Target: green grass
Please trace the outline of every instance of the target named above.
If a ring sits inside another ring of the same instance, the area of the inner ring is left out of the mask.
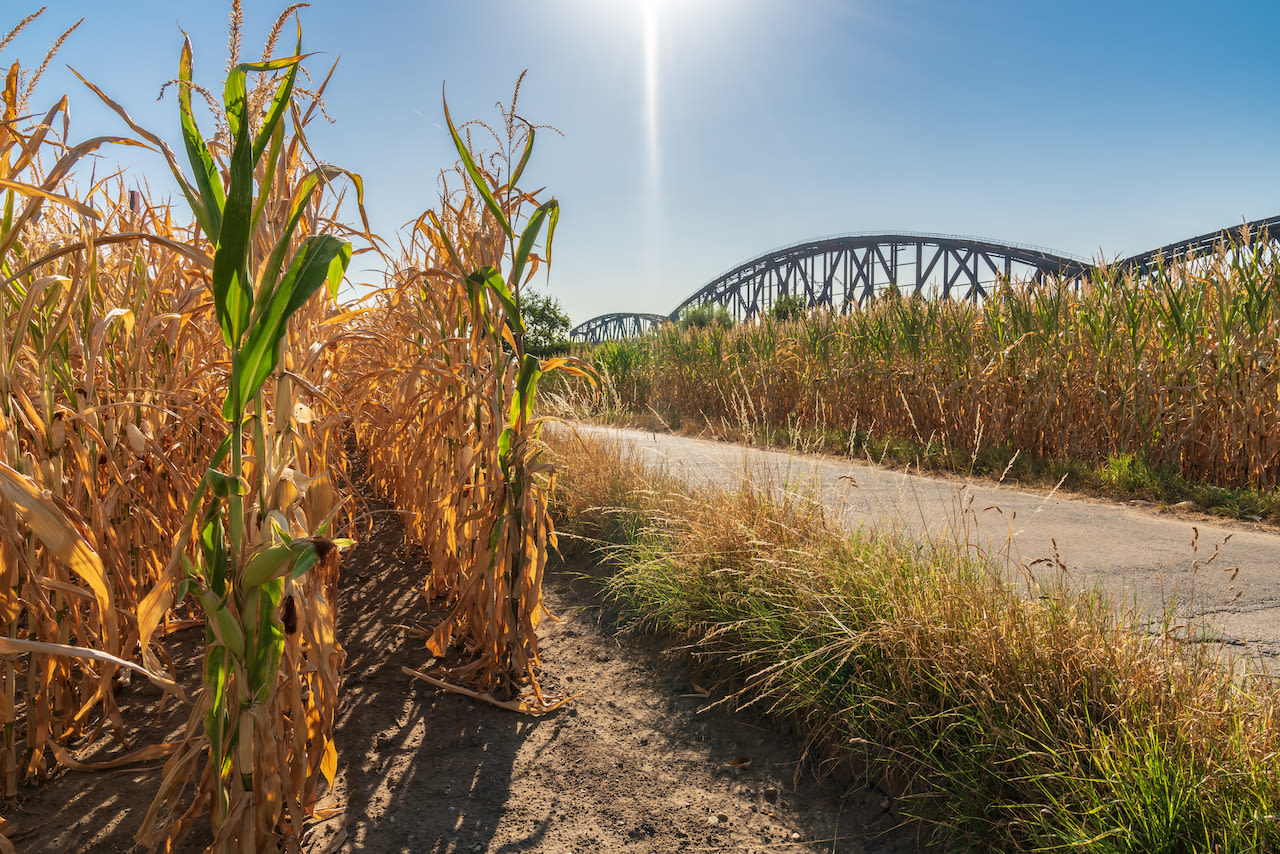
[[[1280,850],[1280,696],[1270,682],[1222,659],[1219,648],[1187,640],[1196,629],[1148,631],[1138,615],[1118,611],[1098,593],[1051,585],[1030,591],[1011,584],[1007,572],[947,542],[910,540],[894,530],[843,532],[827,522],[818,506],[802,498],[765,494],[746,481],[736,492],[706,492],[646,470],[613,447],[593,444],[558,453],[562,467],[556,501],[562,531],[606,540],[614,569],[607,586],[637,626],[663,636],[702,667],[733,676],[738,701],[803,723],[819,759],[862,766],[868,782],[894,794],[900,810],[927,823],[948,846],[990,851],[1257,852]]]

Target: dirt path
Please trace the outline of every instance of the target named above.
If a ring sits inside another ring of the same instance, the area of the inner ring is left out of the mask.
[[[630,444],[677,475],[725,486],[737,485],[748,471],[756,482],[813,493],[851,526],[899,525],[909,530],[961,540],[1042,578],[1062,565],[1077,584],[1097,584],[1157,615],[1166,601],[1173,602],[1180,617],[1203,614],[1225,642],[1245,653],[1257,653],[1272,667],[1280,664],[1280,533],[1259,524],[1229,522],[1197,513],[1026,491],[989,481],[907,474],[864,463],[824,456],[807,456],[653,432],[574,425],[582,435],[611,437]]]
[[[437,690],[403,675],[401,666],[422,667],[429,657],[412,629],[431,619],[416,589],[425,573],[421,554],[406,553],[395,514],[381,507],[370,535],[344,557],[338,631],[348,657],[337,731],[339,774],[331,802],[342,807],[332,820],[307,829],[305,852],[431,852],[437,854],[624,851],[651,854],[680,851],[789,852],[907,852],[917,850],[915,832],[902,827],[890,799],[854,780],[816,785],[810,769],[798,765],[804,746],[770,726],[703,708],[715,699],[642,639],[616,630],[592,580],[562,566],[549,574],[545,599],[561,623],[543,622],[542,643],[548,690],[583,694],[569,706],[541,718],[518,715]],[[96,774],[61,772],[2,809],[19,852],[122,852],[131,850],[131,839],[156,788],[158,765]],[[121,705],[136,745],[157,742],[180,727],[186,712],[175,707],[155,722],[156,691],[140,680],[120,690]],[[194,688],[198,678],[199,628],[175,636],[185,681]],[[81,760],[103,760],[118,749],[102,744],[80,755]],[[182,850],[199,851],[209,840],[200,827]]]

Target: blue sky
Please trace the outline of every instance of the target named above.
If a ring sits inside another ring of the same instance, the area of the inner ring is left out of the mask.
[[[480,0],[437,2],[315,0],[302,14],[305,50],[323,52],[308,64],[317,75],[342,56],[326,104],[336,123],[314,125],[310,139],[318,156],[363,174],[374,229],[387,234],[436,203],[438,171],[454,161],[439,102],[444,81],[455,117],[492,119],[524,68],[521,114],[564,132],[542,134],[525,182],[560,199],[562,216],[549,288],[577,322],[607,311],[666,312],[715,275],[770,248],[833,232],[906,230],[961,234],[1039,245],[1084,256],[1114,258],[1239,221],[1280,214],[1280,53],[1280,4],[1272,2],[962,2],[935,0]],[[175,75],[182,27],[194,37],[197,79],[220,90],[229,3],[50,0],[47,13],[0,56],[34,66],[60,31],[83,14],[87,22],[69,40],[34,97],[40,110],[64,92],[70,94],[73,135],[79,138],[124,130],[63,67],[72,64],[177,147],[176,103],[154,100],[161,84]],[[245,55],[255,57],[281,4],[246,0]],[[161,162],[135,162],[155,186],[167,186]],[[34,5],[10,12],[14,23]]]

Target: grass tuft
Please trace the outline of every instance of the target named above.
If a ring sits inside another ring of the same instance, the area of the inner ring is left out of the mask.
[[[895,530],[842,531],[803,495],[768,493],[746,479],[736,491],[700,490],[648,470],[614,445],[561,440],[556,501],[562,528],[604,542],[615,566],[607,587],[638,626],[662,634],[704,666],[732,673],[740,688],[732,701],[802,720],[816,757],[861,766],[868,782],[894,796],[900,810],[935,827],[939,841],[997,851],[1264,851],[1280,849],[1280,730],[1275,727],[1280,695],[1269,681],[1212,646],[1188,641],[1196,628],[1178,628],[1169,618],[1153,633],[1139,614],[1118,610],[1102,595],[1058,584],[1022,590],[1003,569],[948,541],[911,540]]]

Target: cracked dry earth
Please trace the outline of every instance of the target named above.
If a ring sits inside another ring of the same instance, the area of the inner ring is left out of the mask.
[[[424,666],[429,657],[415,630],[431,620],[416,587],[424,573],[421,555],[406,551],[394,513],[378,512],[372,533],[344,556],[338,631],[349,657],[337,729],[340,772],[327,806],[341,807],[332,819],[306,828],[302,849],[310,854],[338,852],[656,852],[697,851],[774,852],[905,852],[917,850],[917,830],[903,824],[890,798],[856,780],[819,782],[812,768],[801,763],[804,745],[772,724],[706,707],[718,699],[662,655],[653,642],[617,629],[593,579],[561,565],[548,572],[546,604],[562,622],[543,621],[541,632],[546,690],[581,695],[556,712],[537,718],[501,710],[411,679],[400,668]],[[158,782],[157,766],[94,774],[61,772],[3,809],[19,852],[126,852]],[[156,720],[154,688],[136,682],[122,689],[121,702],[135,745],[157,742],[180,726],[186,712],[172,707]],[[198,679],[198,630],[189,630],[179,653],[188,682]],[[199,851],[209,842],[207,831],[198,826],[182,850]],[[82,760],[102,760],[118,749],[99,747],[79,755]]]

